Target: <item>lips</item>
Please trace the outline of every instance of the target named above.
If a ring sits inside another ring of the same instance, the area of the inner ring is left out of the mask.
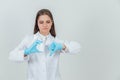
[[[47,28],[42,28],[45,29],[49,29]]]

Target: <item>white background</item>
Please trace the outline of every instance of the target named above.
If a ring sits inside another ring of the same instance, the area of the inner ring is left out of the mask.
[[[19,64],[13,63],[8,60],[9,52],[17,46],[24,37],[25,35],[33,33],[34,23],[35,18],[37,11],[43,8],[47,8],[50,9],[53,14],[54,17],[57,34],[61,39],[77,41],[81,44],[82,48],[80,53],[75,55],[61,55],[60,62],[60,71],[62,78],[62,80],[120,80],[120,1],[118,0],[0,0],[0,80],[26,80],[27,63],[21,63]]]

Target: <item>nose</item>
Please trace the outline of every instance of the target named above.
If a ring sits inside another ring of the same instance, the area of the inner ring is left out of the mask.
[[[46,27],[47,25],[48,24],[44,23],[43,26]]]

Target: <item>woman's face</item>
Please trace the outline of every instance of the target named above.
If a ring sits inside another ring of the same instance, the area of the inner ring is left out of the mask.
[[[52,25],[52,21],[48,15],[42,15],[40,16],[39,17],[37,23],[41,34],[46,35],[48,35]]]

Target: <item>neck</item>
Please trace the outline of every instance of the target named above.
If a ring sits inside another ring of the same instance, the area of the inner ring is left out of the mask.
[[[41,32],[39,33],[45,36],[46,36],[50,33]]]

